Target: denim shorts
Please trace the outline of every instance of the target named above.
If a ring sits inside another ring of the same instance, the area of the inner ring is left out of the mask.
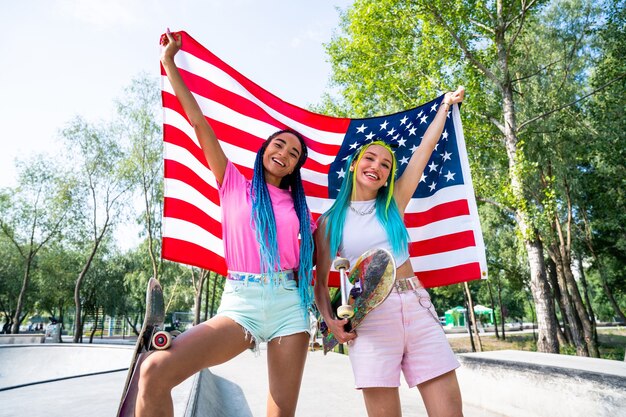
[[[349,345],[349,357],[352,364],[356,388],[387,387],[400,387],[400,375],[402,371],[409,388],[458,368],[460,364],[452,351],[432,305],[428,292],[422,288],[414,290],[398,291],[394,289],[386,300],[375,309],[370,312],[356,330],[357,336]]]
[[[243,327],[245,336],[251,338],[254,342],[254,350],[258,350],[259,342],[268,342],[278,337],[291,335],[303,332],[310,334],[309,312],[302,306],[298,290],[297,280],[291,279],[287,279],[282,275],[277,284],[255,279],[259,275],[247,274],[252,280],[238,273],[226,280],[221,302],[217,315],[228,317]]]

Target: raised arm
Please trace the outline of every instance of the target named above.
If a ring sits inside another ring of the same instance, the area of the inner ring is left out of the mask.
[[[329,242],[325,235],[325,222],[321,222],[315,233],[316,253],[316,277],[314,290],[316,305],[330,331],[340,343],[344,343],[355,338],[356,334],[352,332],[345,332],[344,325],[348,323],[348,319],[336,319],[334,312],[332,310],[329,292],[328,281],[331,264]]]
[[[453,104],[462,102],[464,97],[464,87],[459,87],[456,91],[446,93],[442,102],[433,120],[426,131],[420,144],[411,157],[407,166],[401,177],[396,182],[394,196],[400,212],[403,213],[418,185],[426,165],[443,131],[448,112]]]
[[[176,54],[181,48],[182,42],[180,34],[173,34],[168,31],[166,33],[166,40],[163,41],[163,47],[161,57],[161,62],[164,68],[168,78],[174,90],[175,94],[193,127],[210,169],[220,184],[222,183],[227,163],[227,158],[222,149],[213,130],[204,116],[196,100],[184,82],[175,63],[174,58]]]

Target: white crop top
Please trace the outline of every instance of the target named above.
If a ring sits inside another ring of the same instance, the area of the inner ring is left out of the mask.
[[[350,269],[360,256],[368,250],[376,248],[382,248],[386,249],[393,254],[393,251],[385,230],[376,217],[376,211],[375,207],[376,199],[367,201],[353,201],[350,203],[352,208],[347,208],[345,221],[343,231],[342,243],[339,249],[340,256],[347,258],[350,262]],[[399,258],[394,254],[394,258],[396,263],[396,268],[401,265],[409,258],[408,253]]]

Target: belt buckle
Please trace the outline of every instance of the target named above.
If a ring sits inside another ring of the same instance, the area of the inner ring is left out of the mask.
[[[401,293],[407,290],[406,280],[404,279],[398,279],[394,284],[395,288],[398,293]]]
[[[395,281],[394,285],[397,291],[399,292],[403,292],[411,290],[411,291],[415,291],[421,287],[417,286],[415,282],[413,277],[408,277],[410,278],[403,278]]]

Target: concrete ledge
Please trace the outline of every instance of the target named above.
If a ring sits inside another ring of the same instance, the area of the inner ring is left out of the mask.
[[[0,334],[0,344],[26,344],[45,343],[45,334]]]
[[[186,409],[185,417],[254,417],[240,386],[223,378],[213,374],[209,369],[205,369],[196,375]]]
[[[521,351],[498,351],[457,355],[462,365],[457,373],[463,394],[463,401],[490,411],[512,417],[533,417],[548,416],[555,417],[579,415],[588,417],[599,416],[616,416],[623,412],[623,407],[626,402],[626,363],[618,361]]]

